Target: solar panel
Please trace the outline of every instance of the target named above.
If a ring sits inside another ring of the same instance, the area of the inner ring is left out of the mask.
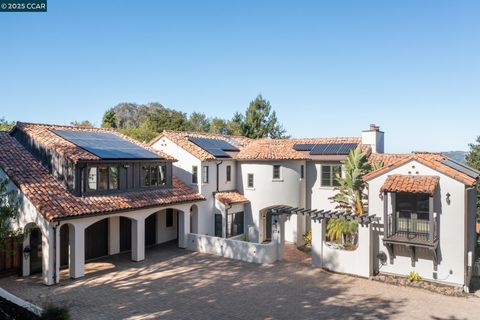
[[[311,150],[310,154],[313,155],[347,155],[350,151],[350,150],[354,149],[359,145],[356,143],[332,143],[328,144],[318,144],[314,146]]]
[[[239,151],[239,149],[231,144],[223,140],[218,139],[192,137],[188,139],[198,146],[216,157],[222,157],[227,158],[231,157],[224,151]]]
[[[471,177],[476,179],[480,176],[480,172],[474,169],[459,162],[449,159],[444,159],[446,160],[441,160],[440,162],[450,167],[451,168],[463,173]]]
[[[311,151],[315,144],[294,144],[293,149],[297,151]]]
[[[64,139],[93,154],[102,159],[162,159],[157,154],[139,146],[112,133],[106,132],[99,132],[68,130],[51,130],[51,131]]]

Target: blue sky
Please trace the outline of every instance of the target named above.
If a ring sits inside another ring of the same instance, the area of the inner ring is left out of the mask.
[[[104,111],[120,102],[158,102],[185,112],[200,111],[210,116],[231,117],[235,111],[243,111],[259,92],[269,100],[289,133],[296,137],[357,135],[371,123],[379,124],[386,133],[387,152],[462,150],[480,133],[480,1],[188,1],[60,1],[48,0],[48,13],[0,13],[0,117],[13,120],[67,124],[72,121],[87,119],[99,125]]]

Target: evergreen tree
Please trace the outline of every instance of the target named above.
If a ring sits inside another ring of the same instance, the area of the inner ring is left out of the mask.
[[[110,108],[104,113],[102,121],[102,127],[107,128],[117,128],[115,111],[114,108]]]
[[[5,245],[7,240],[13,238],[19,241],[23,238],[23,233],[19,230],[14,230],[12,226],[13,221],[18,218],[18,201],[16,193],[12,190],[8,190],[8,179],[0,179],[0,250],[5,250]]]
[[[470,150],[469,152],[466,156],[466,163],[471,167],[477,170],[480,170],[480,136],[478,136],[475,142],[470,144],[469,143]],[[480,183],[477,183],[477,217],[480,218]]]

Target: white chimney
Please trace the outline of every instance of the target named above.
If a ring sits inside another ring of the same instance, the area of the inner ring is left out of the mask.
[[[372,153],[384,153],[384,132],[380,131],[380,127],[374,124],[371,124],[368,130],[366,130],[362,131],[362,144],[371,146],[372,150]]]

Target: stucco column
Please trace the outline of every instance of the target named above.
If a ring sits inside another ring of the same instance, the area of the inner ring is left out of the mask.
[[[285,218],[281,216],[272,216],[272,241],[276,242],[277,254],[277,260],[281,261],[284,257],[285,232]]]
[[[179,232],[178,237],[178,246],[181,248],[186,248],[187,246],[188,234],[190,231],[190,215],[189,210],[190,209],[186,208],[182,211],[178,211],[178,219],[177,223],[179,224],[178,227]]]
[[[70,259],[70,264],[69,269],[71,278],[78,278],[84,276],[85,262],[85,238],[84,240],[85,228],[80,225],[70,225],[69,228]]]
[[[110,217],[109,220],[109,243],[108,254],[111,255],[116,254],[120,252],[120,217],[116,216],[118,217]]]
[[[29,276],[30,274],[30,257],[29,255],[25,256],[22,251],[22,262],[23,260],[22,269],[22,276]],[[31,233],[27,232],[25,237],[23,241],[23,249],[30,246],[30,234]]]
[[[297,237],[296,242],[297,246],[301,246],[304,245],[303,235],[306,233],[306,216],[301,214],[298,214],[297,217]]]
[[[131,259],[134,261],[141,261],[145,259],[145,217],[141,217],[137,219],[132,219],[132,225],[131,223],[132,231],[132,246]]]
[[[312,258],[312,267],[322,267],[323,242],[324,237],[324,233],[325,227],[324,229],[325,220],[312,220],[311,224],[312,236],[312,248],[311,252]]]
[[[52,226],[48,226],[46,234],[42,234],[42,240],[43,244],[42,249],[42,271],[43,283],[47,285],[51,285],[55,283],[54,278],[55,269],[59,269],[58,262],[60,261],[55,261],[56,257],[54,244],[55,240],[54,232],[57,232],[57,239],[59,236],[59,228],[54,229]],[[55,266],[55,262],[57,262],[57,266]]]

